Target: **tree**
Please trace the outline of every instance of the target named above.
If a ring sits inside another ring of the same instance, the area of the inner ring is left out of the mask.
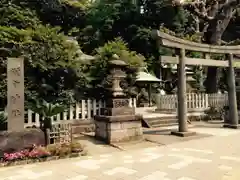
[[[121,37],[128,45],[129,50],[142,54],[145,58],[149,71],[154,72],[159,77],[160,72],[159,55],[165,51],[163,47],[160,53],[155,40],[152,39],[151,33],[153,29],[157,28],[161,25],[175,31],[180,34],[186,34],[186,30],[189,26],[188,13],[182,10],[181,12],[175,10],[171,3],[165,0],[160,0],[138,1],[135,5],[132,1],[126,0],[115,0],[111,1],[107,0],[102,0],[100,1],[96,1],[88,10],[86,14],[86,27],[78,34],[78,40],[84,52],[91,54],[94,54],[95,48],[102,46],[109,41],[113,41],[117,37]]]
[[[106,43],[102,46],[96,49],[96,56],[95,60],[93,60],[89,67],[88,72],[91,74],[89,75],[92,79],[91,84],[94,88],[93,91],[90,96],[93,97],[97,95],[99,96],[104,95],[104,90],[103,88],[110,84],[107,77],[109,74],[108,70],[109,61],[113,59],[113,55],[118,55],[121,60],[125,61],[128,66],[127,77],[125,83],[123,84],[124,88],[129,95],[132,95],[134,90],[132,88],[135,82],[136,75],[136,71],[140,68],[145,66],[144,59],[144,57],[140,54],[135,53],[137,52],[131,51],[129,50],[126,43],[120,38],[115,38],[114,41],[110,41]],[[102,92],[102,94],[98,94],[96,93],[96,89],[102,89],[98,91],[98,92]]]
[[[0,46],[1,50],[0,52],[1,58],[0,73],[1,71],[0,80],[0,87],[1,91],[0,98],[0,107],[5,107],[6,105],[6,61],[6,57],[24,55],[25,59],[25,84],[26,102],[30,99],[43,99],[49,102],[55,103],[60,101],[68,103],[74,99],[75,90],[80,86],[84,84],[86,79],[81,70],[86,64],[78,57],[82,54],[80,47],[70,41],[68,37],[61,33],[61,27],[53,27],[49,25],[45,25],[42,21],[38,19],[36,12],[28,8],[28,6],[18,5],[18,2],[4,0],[0,2],[2,6],[1,6],[0,11],[2,15],[0,21]]]
[[[173,2],[175,6],[182,7],[187,10],[200,19],[202,36],[202,42],[215,45],[221,45],[223,36],[227,29],[229,25],[237,13],[240,6],[240,0],[210,0],[198,1],[200,0],[186,1],[174,0]],[[208,69],[206,83],[206,89],[208,93],[212,93],[217,92],[217,67],[209,67]]]
[[[23,10],[25,15],[33,12],[35,13],[34,19],[38,18],[42,24],[49,24],[52,26],[57,26],[61,27],[61,31],[66,33],[74,27],[82,29],[85,25],[85,13],[90,5],[88,0],[73,1],[71,0],[33,0],[35,1],[29,0],[1,0],[0,5],[0,9],[5,10],[12,11],[7,14],[1,13],[3,15],[10,16],[10,19],[12,19],[12,16],[16,15],[20,17],[22,13],[19,13],[19,10]],[[26,21],[26,16],[23,16],[24,19],[20,19],[23,21]],[[12,21],[14,26],[16,26],[16,22]],[[31,18],[29,16],[29,22],[32,22]]]

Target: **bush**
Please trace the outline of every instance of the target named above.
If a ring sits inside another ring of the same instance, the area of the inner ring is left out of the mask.
[[[84,148],[80,143],[76,142],[72,142],[72,143],[55,144],[52,144],[47,146],[47,150],[49,151],[51,155],[56,156],[64,157],[72,153],[77,153],[82,152]]]
[[[76,153],[82,152],[84,148],[83,145],[78,142],[72,142],[71,145],[71,152]]]
[[[51,153],[52,156],[57,156],[59,154],[60,144],[51,144],[47,146],[47,150]]]

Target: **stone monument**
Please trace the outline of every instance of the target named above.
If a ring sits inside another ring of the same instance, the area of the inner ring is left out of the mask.
[[[8,115],[8,131],[9,131],[23,130],[24,128],[24,59],[25,58],[22,57],[18,58],[8,58],[7,67],[7,84],[8,92],[7,90],[8,103],[7,107]]]
[[[0,131],[0,159],[2,154],[5,152],[10,153],[14,152],[18,152],[27,148],[32,148],[32,144],[39,145],[45,145],[45,139],[44,134],[41,129],[36,128],[32,128],[24,129],[24,72],[24,57],[18,58],[7,58],[7,89],[8,87],[7,95],[8,99],[7,108],[8,116],[7,125],[8,123],[7,131]]]
[[[102,108],[99,115],[94,116],[95,124],[95,137],[108,143],[115,143],[133,140],[139,140],[143,138],[142,127],[141,122],[142,116],[138,115],[135,115],[135,107],[129,107],[129,101],[120,85],[121,81],[126,77],[126,73],[124,71],[127,65],[124,61],[120,60],[115,54],[114,56],[114,60],[110,61],[109,69],[110,71],[110,77],[112,84],[110,91],[110,95],[107,99],[106,104],[106,108]]]

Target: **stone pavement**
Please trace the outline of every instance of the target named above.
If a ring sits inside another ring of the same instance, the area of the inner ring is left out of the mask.
[[[205,179],[210,180],[231,180],[240,179],[240,173],[237,171],[240,170],[240,144],[239,142],[240,130],[200,128],[192,129],[193,130],[209,133],[215,136],[205,138],[192,140],[164,146],[159,146],[142,149],[128,151],[124,151],[87,157],[82,157],[71,159],[67,159],[42,163],[31,165],[20,166],[5,168],[0,168],[0,180],[26,180],[30,179],[43,180],[112,180],[201,180]]]

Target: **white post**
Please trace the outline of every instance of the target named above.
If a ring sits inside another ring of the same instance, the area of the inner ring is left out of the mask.
[[[93,99],[93,115],[94,117],[97,113],[96,114],[97,108],[97,104],[96,99]]]
[[[63,113],[63,119],[64,121],[68,120],[67,117],[67,112],[65,110]]]
[[[132,98],[129,98],[129,107],[132,107]]]
[[[57,123],[60,123],[61,118],[59,117],[61,117],[60,114],[61,113],[57,114]]]
[[[82,100],[81,103],[81,110],[82,118],[80,119],[85,119],[86,117],[86,115],[85,112],[86,114],[85,107],[86,109],[85,100]]]
[[[99,100],[98,113],[99,116],[101,114],[100,110],[101,110],[102,107],[103,109],[103,105],[102,100]]]
[[[87,101],[87,119],[91,119],[91,111],[93,107],[92,106],[91,100],[89,98]]]
[[[73,120],[73,113],[74,109],[72,105],[70,105],[69,119],[72,120]],[[77,119],[77,118],[76,117],[76,119]]]
[[[133,98],[133,105],[136,109],[137,105],[136,98]]]
[[[79,120],[79,103],[76,103],[75,115],[75,119],[78,120]]]
[[[205,94],[205,107],[208,108],[209,108],[209,103],[208,94]]]
[[[35,122],[37,127],[40,127],[40,118],[39,114],[35,113]]]

